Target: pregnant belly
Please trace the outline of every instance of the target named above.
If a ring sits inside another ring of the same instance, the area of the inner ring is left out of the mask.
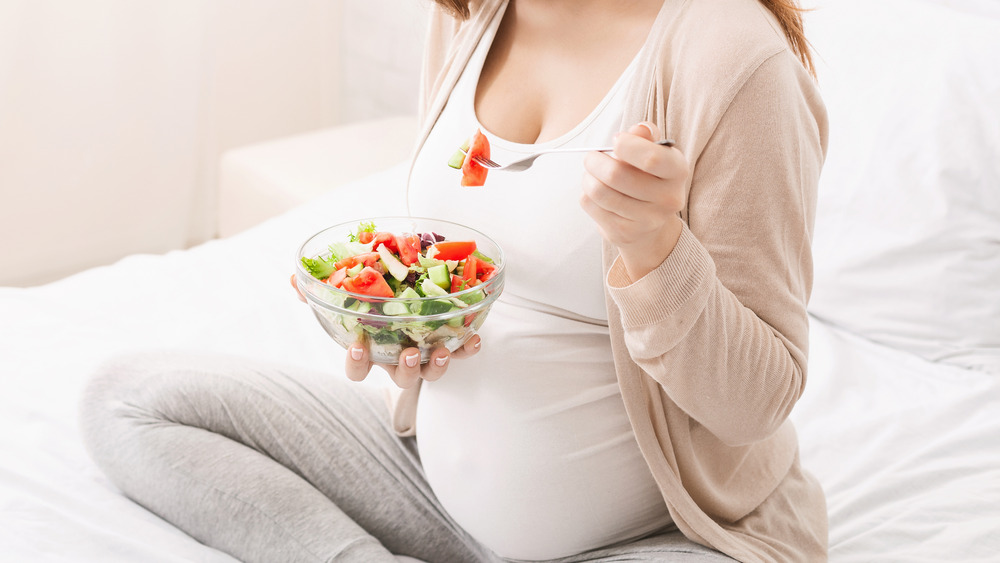
[[[495,307],[483,337],[483,350],[473,358],[455,363],[443,379],[423,385],[417,419],[418,443],[425,472],[436,495],[457,523],[502,557],[520,559],[547,559],[565,556],[636,537],[667,526],[670,521],[659,492],[635,442],[614,375],[606,329],[559,319],[561,332],[541,331],[522,314]]]

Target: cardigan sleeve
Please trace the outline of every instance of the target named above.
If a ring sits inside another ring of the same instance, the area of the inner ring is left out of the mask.
[[[437,4],[430,7],[422,60],[418,106],[418,119],[420,123],[424,122],[430,109],[433,98],[439,87],[443,69],[452,44],[460,26],[460,22],[454,17],[448,14]]]
[[[619,257],[612,263],[607,280],[610,294],[621,312],[626,345],[633,360],[662,386],[662,390],[691,417],[729,445],[748,444],[768,437],[782,424],[803,391],[806,378],[808,323],[806,308],[812,277],[811,239],[817,184],[826,146],[826,114],[813,83],[786,49],[763,61],[739,89],[699,153],[692,158],[693,168],[684,232],[669,256],[659,267],[639,280],[630,280]]]

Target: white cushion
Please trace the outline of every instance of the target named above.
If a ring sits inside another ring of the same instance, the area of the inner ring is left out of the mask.
[[[282,213],[339,186],[387,169],[408,159],[415,145],[417,129],[416,117],[399,116],[354,123],[238,148],[226,152],[221,159],[218,219],[219,237],[229,236]]]
[[[820,184],[814,244],[815,281],[809,310],[816,316],[876,341],[937,361],[1000,372],[1000,20],[939,4],[907,0],[838,0],[823,3],[805,17],[806,32],[816,50],[820,83],[831,121],[829,153]]]

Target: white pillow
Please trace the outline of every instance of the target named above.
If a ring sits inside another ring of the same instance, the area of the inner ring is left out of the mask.
[[[934,360],[971,368],[1000,372],[1000,20],[935,3],[909,0],[827,0],[805,16],[805,30],[817,57],[819,81],[830,116],[830,146],[820,185],[814,242],[815,279],[809,312],[875,341]]]

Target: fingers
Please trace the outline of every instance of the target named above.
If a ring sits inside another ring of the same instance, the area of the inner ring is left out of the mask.
[[[688,173],[688,162],[678,148],[659,145],[654,142],[660,140],[660,133],[656,125],[648,122],[644,122],[633,126],[627,131],[619,135],[615,140],[614,147],[614,154],[617,159],[653,176],[666,180],[687,178]]]
[[[585,172],[580,197],[580,206],[594,220],[604,237],[619,246],[625,256],[627,248],[633,268],[637,272],[648,271],[646,261],[652,262],[660,258],[663,249],[672,249],[678,232],[677,215],[687,204],[686,182],[690,174],[686,158],[678,149],[656,144],[662,134],[655,124],[645,122],[633,126],[615,138],[613,155],[599,152],[588,153],[584,161]],[[634,257],[649,254],[649,260],[637,261]]]
[[[295,274],[292,274],[290,280],[292,286],[295,290],[299,300],[304,303],[307,301],[297,287],[296,276]]]
[[[450,363],[450,354],[446,348],[437,348],[432,351],[429,362],[422,367],[420,376],[425,380],[430,381],[435,381],[444,375]]]
[[[683,186],[676,182],[671,182],[630,165],[604,153],[592,152],[585,157],[584,163],[585,173],[582,187],[584,196],[602,208],[627,218],[638,221],[650,221],[650,213],[675,212],[683,208],[685,197]],[[665,147],[649,144],[659,149],[672,150]],[[654,204],[652,208],[647,204]]]
[[[595,152],[588,153],[584,161],[585,173],[581,196],[581,206],[600,223],[601,210],[612,214],[606,219],[627,220],[648,225],[652,228],[663,222],[664,217],[682,210],[686,202],[685,180],[690,176],[687,160],[678,149],[656,144],[661,132],[655,124],[644,122],[633,126],[616,137],[614,154]]]
[[[629,128],[628,133],[635,135],[650,141],[656,141],[660,139],[660,132],[658,126],[654,123],[647,121],[646,121],[636,124]]]
[[[477,334],[471,337],[463,346],[451,353],[452,357],[459,359],[464,359],[472,356],[479,352],[481,345],[481,337]]]
[[[444,375],[448,368],[451,358],[465,359],[479,352],[481,345],[481,338],[477,335],[473,335],[463,346],[451,353],[445,348],[436,348],[432,351],[429,362],[422,367],[420,377],[428,381],[435,381]]]
[[[396,385],[403,389],[408,389],[413,387],[420,378],[421,369],[420,364],[420,353],[418,349],[414,348],[406,348],[401,353],[397,365],[379,364],[375,364],[384,369]]]
[[[637,229],[645,231],[643,223],[619,215],[602,207],[584,195],[580,199],[580,204],[582,208],[596,223],[603,237],[616,244],[635,238]]]
[[[372,366],[376,365],[385,370],[396,385],[403,389],[413,388],[421,378],[430,382],[439,379],[445,374],[453,358],[467,358],[478,353],[481,346],[481,338],[475,334],[464,346],[451,353],[444,347],[435,348],[430,355],[429,361],[421,366],[421,352],[416,348],[406,348],[401,352],[398,365],[371,363],[368,352],[362,344],[356,343],[349,347],[346,362],[346,376],[353,381],[361,381],[366,378]]]
[[[354,343],[349,347],[345,364],[345,373],[348,378],[353,381],[361,381],[366,378],[373,364],[370,361],[368,352],[364,346],[358,343]]]
[[[585,175],[583,188],[588,197],[600,204],[613,204],[628,205],[630,200],[635,200],[635,204],[655,202],[663,195],[662,179],[650,175],[607,154],[598,152],[587,153],[584,161]]]

